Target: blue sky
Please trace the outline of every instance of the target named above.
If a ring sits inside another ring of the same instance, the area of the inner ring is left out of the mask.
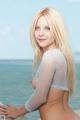
[[[63,16],[65,20],[66,25],[69,32],[70,41],[69,41],[73,52],[80,52],[80,16],[80,0],[0,0],[0,59],[32,59],[33,57],[33,50],[30,43],[29,32],[30,25],[33,17],[39,10],[45,7],[50,6],[57,8],[61,13]]]

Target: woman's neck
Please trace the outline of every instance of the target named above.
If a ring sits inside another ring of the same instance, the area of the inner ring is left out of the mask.
[[[43,49],[43,53],[47,51],[48,50],[56,48],[58,48],[54,45],[56,44],[53,44],[48,46],[44,48]]]

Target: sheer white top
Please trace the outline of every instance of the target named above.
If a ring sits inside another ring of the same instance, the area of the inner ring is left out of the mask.
[[[30,112],[34,111],[35,110],[41,105],[47,101],[47,96],[50,89],[51,88],[55,88],[61,90],[69,90],[68,86],[67,71],[67,65],[66,60],[64,56],[60,50],[56,48],[49,50],[44,53],[42,59],[37,68],[32,81],[32,85],[34,89],[34,92],[29,99],[25,104],[25,108]]]

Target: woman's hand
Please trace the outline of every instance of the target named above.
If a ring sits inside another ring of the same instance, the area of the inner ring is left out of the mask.
[[[11,119],[15,118],[13,119],[17,118],[18,110],[19,109],[13,106],[10,105],[5,107],[4,106],[0,106],[0,114],[2,114],[6,116],[6,118],[10,118],[8,119],[13,118]]]
[[[22,106],[21,108],[16,108],[15,106],[9,105],[5,107],[4,106],[0,106],[0,114],[2,114],[6,116],[6,118],[10,118],[15,119],[19,117],[24,115],[25,114],[29,112],[24,108],[26,107]]]

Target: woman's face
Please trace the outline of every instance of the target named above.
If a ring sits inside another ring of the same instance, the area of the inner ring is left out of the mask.
[[[53,43],[54,45],[54,41],[52,39],[52,35],[50,29],[50,28],[46,19],[44,16],[41,16],[38,21],[35,27],[35,37],[37,42],[40,47],[44,49],[48,47],[52,46]]]

